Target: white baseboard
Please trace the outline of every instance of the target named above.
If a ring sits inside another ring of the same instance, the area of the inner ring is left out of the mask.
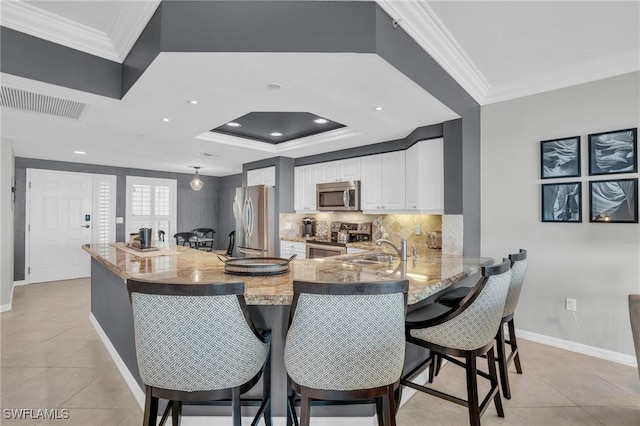
[[[116,365],[116,366],[126,383],[140,407],[144,410],[145,394],[136,380],[131,373],[122,359],[106,334],[98,322],[93,313],[90,313],[89,318],[90,321],[108,352]]]
[[[517,337],[574,352],[599,358],[633,367],[637,367],[637,361],[634,356],[608,350],[587,345],[557,338],[543,335],[523,330],[516,329]]]
[[[10,302],[9,304],[1,305],[0,306],[0,313],[10,311],[12,309],[12,305]]]
[[[29,285],[29,282],[25,280],[22,280],[18,281],[14,281],[13,285],[14,287],[17,286]]]

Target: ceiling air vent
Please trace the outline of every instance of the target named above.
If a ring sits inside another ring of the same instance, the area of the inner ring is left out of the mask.
[[[82,103],[66,99],[54,97],[37,93],[9,87],[2,87],[0,94],[0,106],[7,107],[27,111],[75,119],[79,119],[87,104]]]

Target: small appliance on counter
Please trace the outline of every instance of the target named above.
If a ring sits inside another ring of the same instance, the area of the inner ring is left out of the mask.
[[[427,245],[428,248],[435,249],[441,249],[442,247],[442,232],[438,231],[433,231],[435,232],[429,232],[426,237]]]
[[[315,219],[311,217],[306,217],[302,219],[302,236],[305,237],[313,237],[315,234]]]

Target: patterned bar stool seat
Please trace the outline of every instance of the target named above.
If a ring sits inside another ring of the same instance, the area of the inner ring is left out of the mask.
[[[384,424],[395,425],[395,410],[394,391],[398,386],[403,367],[405,350],[404,321],[406,308],[408,280],[368,283],[338,283],[294,281],[294,297],[291,312],[290,325],[285,344],[284,361],[292,389],[301,395],[301,425],[306,426],[310,423],[311,400],[336,401],[375,400],[379,423],[384,419]],[[290,391],[288,421],[297,423],[294,397]]]
[[[499,327],[506,300],[511,274],[509,261],[505,259],[503,263],[482,268],[482,277],[457,309],[444,309],[441,314],[434,317],[429,313],[420,311],[433,311],[429,306],[411,313],[407,316],[406,323],[407,341],[430,350],[433,354],[402,378],[401,384],[467,407],[469,412],[471,426],[480,425],[480,418],[493,398],[499,417],[505,417],[500,396],[494,350],[494,338]],[[431,388],[414,383],[410,381],[427,366],[434,366],[434,351],[440,357],[466,369],[467,401]],[[489,380],[491,387],[485,398],[479,403],[477,375]],[[477,369],[476,363],[477,357],[487,353],[489,374]],[[464,362],[452,357],[465,357]]]
[[[179,284],[128,279],[127,283],[133,311],[137,360],[146,395],[144,425],[156,425],[159,398],[170,400],[161,422],[165,420],[171,408],[174,425],[179,423],[183,402],[193,402],[231,400],[234,426],[241,424],[241,402],[240,395],[252,388],[263,375],[263,398],[250,401],[260,406],[254,420],[255,424],[262,415],[266,424],[271,426],[270,397],[270,331],[259,334],[253,326],[244,298],[244,286],[242,282],[228,283]]]

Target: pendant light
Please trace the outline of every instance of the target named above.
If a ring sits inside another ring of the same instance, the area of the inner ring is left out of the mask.
[[[193,191],[200,191],[204,185],[204,184],[200,178],[199,171],[199,167],[195,167],[195,174],[194,178],[190,181],[190,185]]]

